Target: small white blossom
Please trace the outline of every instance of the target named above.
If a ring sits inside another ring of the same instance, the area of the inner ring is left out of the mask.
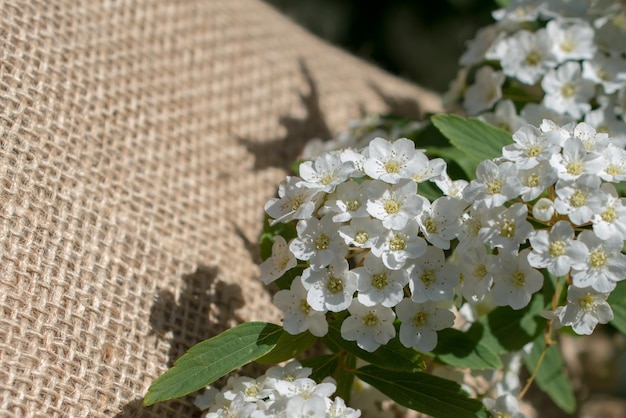
[[[392,270],[384,266],[381,260],[375,256],[367,257],[362,267],[359,267],[352,270],[357,277],[358,300],[365,306],[374,306],[380,304],[387,307],[392,307],[396,305],[403,299],[404,295],[403,289],[409,283],[409,275],[407,269]]]
[[[607,323],[613,319],[613,313],[610,306],[606,300],[609,294],[597,292],[590,287],[582,288],[570,285],[567,294],[567,306],[558,312],[560,323],[564,326],[571,326],[574,331],[580,335],[590,335],[593,331],[598,323],[603,324]]]
[[[493,57],[499,59],[505,75],[515,78],[524,84],[533,85],[551,68],[555,67],[557,62],[551,51],[552,47],[552,43],[545,29],[539,29],[538,31],[532,32],[525,30],[521,30],[509,37],[498,41],[494,47]]]
[[[510,394],[503,394],[495,400],[490,398],[484,398],[483,403],[485,406],[494,417],[522,418],[526,418],[526,415],[521,412],[516,398]]]
[[[400,342],[407,347],[412,347],[420,351],[427,352],[431,351],[437,346],[437,331],[452,327],[454,323],[455,315],[450,310],[442,308],[436,302],[415,303],[409,299],[404,299],[396,308],[397,315],[401,323],[399,333]]]
[[[411,179],[415,173],[416,167],[419,167],[419,157],[423,156],[423,152],[416,150],[414,142],[405,138],[400,138],[393,142],[390,142],[382,138],[376,138],[370,142],[368,147],[369,157],[364,164],[364,170],[367,175],[373,179],[379,179],[384,182],[394,184],[403,179]]]
[[[594,83],[602,85],[603,89],[606,94],[613,94],[626,85],[626,78],[623,76],[626,72],[626,62],[623,58],[616,56],[609,56],[599,53],[589,60],[583,61],[582,66],[582,77]]]
[[[332,220],[331,215],[327,215],[320,220],[316,218],[312,218],[299,221],[296,226],[298,237],[291,241],[289,247],[290,251],[300,260],[309,260],[312,269],[318,270],[329,265],[333,259],[345,257],[347,251],[347,247],[344,241],[339,235],[337,231],[336,225]]]
[[[567,215],[574,225],[581,225],[590,221],[593,215],[599,213],[604,206],[607,199],[606,193],[599,189],[601,181],[598,176],[590,175],[581,175],[576,181],[568,181],[560,180],[555,187],[557,198],[554,202],[554,206],[558,214]]]
[[[303,180],[303,185],[329,193],[333,191],[338,184],[342,183],[349,178],[355,169],[353,162],[345,162],[341,160],[339,155],[335,153],[323,153],[313,161],[306,161],[300,164],[299,169],[300,176]]]
[[[460,277],[459,272],[453,264],[446,262],[443,250],[435,247],[428,246],[423,256],[414,261],[410,273],[409,287],[412,300],[419,303],[429,300],[435,301],[452,299],[454,287],[458,284]]]
[[[520,195],[524,201],[532,201],[541,195],[548,187],[553,185],[557,182],[558,176],[555,169],[546,161],[542,161],[537,165],[528,169],[519,170],[519,177],[522,184]]]
[[[308,330],[314,335],[320,337],[324,336],[328,331],[328,325],[325,315],[325,310],[321,311],[317,311],[312,308],[307,301],[307,292],[302,283],[301,277],[297,276],[292,282],[290,290],[281,290],[275,294],[273,303],[284,313],[283,328],[290,334],[295,335]]]
[[[357,345],[364,350],[371,352],[375,351],[380,345],[384,345],[395,336],[396,332],[393,323],[396,315],[392,309],[381,305],[371,307],[363,305],[355,298],[348,309],[351,315],[345,319],[341,326],[341,334],[343,338],[349,341],[356,341]]]
[[[293,268],[297,265],[297,261],[293,254],[289,250],[286,240],[281,235],[275,235],[272,247],[272,255],[261,264],[259,266],[261,273],[261,280],[267,285],[279,278],[289,270]]]
[[[513,253],[518,251],[520,245],[526,241],[533,229],[532,225],[527,220],[528,213],[527,206],[521,203],[516,203],[507,208],[503,207],[491,209],[485,214],[483,227],[479,231],[479,236],[484,243],[489,245],[493,248],[501,248],[503,252]]]
[[[419,227],[417,221],[412,219],[408,221],[406,227],[400,231],[390,230],[387,233],[371,250],[373,255],[382,259],[384,265],[391,269],[396,270],[404,267],[407,260],[416,258],[422,256],[426,249],[427,245],[425,240],[418,236]]]
[[[446,249],[450,249],[450,241],[456,237],[461,229],[461,215],[468,205],[462,200],[445,196],[435,200],[432,204],[425,201],[425,206],[423,212],[417,219],[423,235],[430,243],[439,248]]]
[[[595,94],[595,87],[593,82],[582,78],[580,64],[573,62],[567,62],[558,67],[557,69],[549,71],[542,80],[541,85],[546,94],[543,99],[543,103],[547,108],[552,109],[559,113],[566,113],[575,118],[579,118],[592,109],[589,101]]]
[[[554,140],[554,136],[542,134],[541,130],[531,125],[524,125],[512,135],[514,143],[503,147],[502,152],[503,157],[510,161],[515,162],[518,169],[529,169],[539,164],[539,162],[548,160],[553,154],[558,153],[560,149],[560,145]]]
[[[587,247],[587,255],[580,264],[573,266],[572,277],[574,285],[581,288],[590,286],[595,290],[602,293],[608,293],[614,290],[617,282],[626,278],[625,274],[626,270],[626,256],[621,253],[624,242],[621,238],[614,236],[607,239],[601,239],[595,235],[593,231],[585,230],[580,233],[577,239]]]
[[[582,243],[575,240],[574,230],[569,222],[565,221],[559,221],[553,226],[549,232],[545,230],[534,231],[529,238],[532,250],[528,255],[528,260],[531,266],[538,268],[546,268],[552,274],[556,276],[563,276],[569,272],[570,268],[582,267],[584,260],[588,254],[587,247]]]
[[[367,206],[367,210],[370,215],[381,220],[384,227],[388,229],[398,230],[402,230],[405,226],[409,219],[416,218],[422,211],[425,199],[421,196],[417,194],[417,184],[413,181],[404,179],[395,184],[391,185],[378,181],[371,182],[367,190],[368,195]]]
[[[589,24],[582,20],[574,20],[556,19],[548,22],[546,29],[549,36],[552,42],[552,52],[559,63],[570,60],[591,59],[596,51],[596,47],[593,40],[594,36],[594,30]]]
[[[339,235],[343,238],[346,244],[362,248],[370,248],[376,246],[379,241],[387,234],[387,230],[383,226],[381,221],[377,219],[373,219],[368,217],[369,218],[360,218],[354,219],[348,224],[340,227],[338,230]]]
[[[303,185],[301,178],[294,176],[289,176],[279,185],[278,192],[278,198],[273,198],[268,201],[264,208],[267,214],[274,219],[269,225],[273,225],[279,222],[287,222],[296,219],[306,219],[310,218],[315,210],[319,206],[321,195],[319,189],[309,188]]]
[[[498,266],[498,270],[494,272],[494,285],[491,293],[496,303],[500,306],[509,306],[515,310],[523,308],[528,305],[533,293],[537,292],[543,285],[543,275],[529,264],[527,257],[529,249],[520,251],[519,255],[513,255],[501,254]]]
[[[518,116],[514,103],[509,99],[499,101],[496,105],[493,112],[486,112],[479,115],[478,118],[492,125],[511,133],[515,132],[527,123],[522,117]]]
[[[334,198],[328,200],[324,207],[327,211],[334,214],[332,218],[333,222],[346,222],[354,218],[358,218],[369,217],[366,207],[367,197],[366,191],[369,185],[370,181],[364,181],[360,184],[355,181],[347,181],[337,185]]]
[[[595,174],[601,171],[604,167],[606,163],[604,159],[599,155],[594,153],[588,153],[583,142],[578,138],[571,138],[565,141],[562,153],[554,154],[550,160],[550,164],[556,169],[559,179],[566,180],[574,180],[585,174]]]
[[[483,66],[476,72],[475,83],[468,88],[465,93],[464,106],[469,115],[475,115],[483,111],[491,108],[502,96],[502,92],[501,88],[505,79],[505,75],[499,71],[495,71],[489,66]]]
[[[464,298],[470,301],[477,302],[483,299],[489,292],[493,283],[493,275],[489,269],[496,264],[496,255],[488,254],[484,245],[470,247],[467,251],[460,253],[458,264],[462,274],[462,293]]]
[[[532,212],[533,216],[536,220],[544,222],[549,222],[553,216],[555,212],[553,201],[547,198],[541,198],[533,205]]]
[[[606,198],[606,204],[600,210],[593,214],[591,220],[593,224],[593,229],[596,235],[602,239],[608,239],[613,236],[626,241],[626,198],[620,198],[614,185],[606,183],[601,186],[601,190]]]
[[[346,259],[335,259],[327,268],[319,270],[305,269],[302,274],[302,282],[307,292],[307,302],[314,310],[322,312],[328,311],[337,312],[344,310],[350,305],[354,293],[357,287],[356,275],[350,270]]]
[[[476,170],[476,179],[471,181],[467,187],[463,190],[463,197],[467,202],[472,203],[474,208],[491,208],[502,206],[506,201],[518,196],[521,189],[521,184],[517,176],[517,169],[512,163],[508,162],[497,165],[492,160],[485,160],[480,163]]]

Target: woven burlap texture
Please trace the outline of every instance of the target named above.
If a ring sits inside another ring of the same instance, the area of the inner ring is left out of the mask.
[[[319,41],[263,3],[254,0],[134,1],[6,0],[0,1],[0,352],[0,415],[14,417],[193,416],[189,398],[142,409],[141,400],[151,382],[190,346],[244,320],[280,320],[267,292],[258,281],[256,239],[262,227],[264,202],[273,195],[288,166],[310,137],[328,137],[346,127],[349,118],[368,112],[396,111],[414,117],[440,106],[434,95],[387,75]]]

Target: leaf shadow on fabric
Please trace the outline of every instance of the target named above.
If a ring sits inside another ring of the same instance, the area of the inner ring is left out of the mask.
[[[309,93],[299,93],[300,100],[306,111],[306,117],[300,118],[287,115],[279,117],[279,123],[286,129],[286,135],[259,143],[249,138],[239,138],[240,143],[244,145],[250,153],[255,156],[255,171],[273,167],[288,169],[301,153],[308,141],[313,138],[319,138],[325,141],[330,140],[333,136],[326,122],[324,114],[320,106],[319,89],[304,59],[299,59],[300,68],[309,88]]]

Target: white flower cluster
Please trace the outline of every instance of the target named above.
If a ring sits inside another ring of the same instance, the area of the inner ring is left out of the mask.
[[[497,305],[520,309],[527,306],[533,294],[543,288],[544,270],[557,277],[566,277],[568,288],[567,304],[548,314],[557,324],[571,326],[578,334],[590,334],[598,323],[606,323],[614,317],[606,299],[618,282],[626,277],[626,258],[621,252],[626,235],[626,205],[613,184],[626,180],[626,150],[613,144],[609,136],[584,123],[561,126],[545,119],[539,128],[526,124],[513,135],[513,144],[503,148],[502,158],[480,162],[475,181],[451,181],[443,159],[429,159],[406,138],[391,142],[378,137],[360,151],[350,149],[326,153],[300,166],[300,177],[290,176],[279,186],[279,196],[266,203],[265,210],[275,222],[296,222],[297,237],[288,242],[276,235],[271,257],[261,265],[262,279],[267,285],[298,265],[304,268],[288,289],[277,292],[273,303],[284,312],[284,329],[293,335],[308,330],[317,337],[328,333],[327,312],[350,312],[341,325],[341,336],[370,352],[397,336],[393,321],[400,320],[399,339],[403,345],[430,352],[437,344],[437,331],[453,326],[455,317],[451,310],[454,300],[477,303],[489,293]],[[431,202],[418,193],[418,183],[433,181],[445,195]]]
[[[476,115],[488,122],[513,132],[526,123],[538,125],[544,117],[563,124],[573,121],[584,121],[598,130],[607,133],[623,147],[626,143],[626,42],[626,4],[610,0],[571,1],[561,0],[513,0],[508,7],[494,12],[495,23],[480,30],[459,61],[463,66],[449,93],[451,102],[463,95],[463,107],[468,114]]]
[[[276,237],[271,256],[261,266],[262,278],[266,284],[278,278],[300,261],[306,263],[306,269],[292,282],[291,289],[277,292],[274,302],[285,314],[283,326],[288,332],[295,334],[308,330],[314,335],[323,336],[329,331],[325,313],[349,310],[350,316],[342,323],[341,334],[347,340],[356,341],[361,348],[371,352],[397,335],[393,323],[397,316],[401,320],[400,341],[406,346],[429,352],[436,346],[437,331],[453,325],[454,315],[445,305],[451,305],[453,290],[459,281],[459,270],[446,257],[444,252],[461,230],[461,216],[467,205],[460,197],[445,196],[432,203],[417,193],[418,183],[432,180],[451,190],[458,184],[447,178],[443,159],[429,160],[422,151],[416,150],[413,142],[405,138],[390,142],[381,138],[376,138],[360,151],[350,149],[322,154],[314,160],[300,164],[300,177],[289,177],[279,186],[279,197],[269,201],[264,208],[274,222],[296,221],[297,237],[288,243],[280,236]]]
[[[207,388],[203,394],[197,397],[194,403],[198,408],[204,411],[203,418],[231,418],[307,417],[324,418],[357,418],[361,416],[360,411],[346,406],[344,401],[341,397],[329,398],[336,390],[336,384],[330,378],[319,384],[309,378],[312,369],[301,366],[297,361],[293,361],[283,366],[276,366],[269,369],[262,377],[255,379],[247,377],[230,377],[226,386],[220,391],[212,387]]]

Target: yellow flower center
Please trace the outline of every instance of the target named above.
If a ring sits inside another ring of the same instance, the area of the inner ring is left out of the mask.
[[[541,177],[538,174],[534,173],[527,177],[526,186],[532,188],[540,186]]]
[[[437,221],[429,217],[424,223],[425,230],[430,234],[432,234],[436,233],[438,229],[438,225]]]
[[[361,245],[362,245],[368,241],[369,237],[368,233],[365,231],[359,231],[355,236],[355,242],[356,242]]]
[[[603,267],[606,263],[608,259],[608,258],[604,250],[599,248],[591,252],[589,262],[592,267],[596,268]]]
[[[390,240],[389,245],[390,250],[395,251],[400,251],[405,249],[406,247],[406,243],[403,237],[399,235],[396,235]]]
[[[541,62],[542,56],[540,52],[535,50],[530,52],[529,52],[525,58],[525,61],[526,65],[531,66],[538,66]]]
[[[486,184],[487,192],[490,194],[497,194],[501,192],[502,190],[502,184],[497,178]]]
[[[427,288],[428,287],[434,283],[436,278],[434,272],[431,270],[425,270],[422,274],[420,278],[420,279],[424,284]]]
[[[522,271],[517,271],[512,274],[512,280],[513,284],[517,287],[523,287],[525,284],[525,275]]]
[[[401,208],[401,206],[399,202],[395,200],[391,199],[384,201],[384,207],[385,211],[389,214],[395,214],[399,212]]]
[[[384,167],[387,172],[388,173],[393,174],[398,173],[401,167],[400,163],[399,162],[394,160],[390,160],[385,163]]]
[[[362,320],[363,322],[366,326],[376,326],[379,322],[379,318],[372,312],[367,312],[369,313],[365,315]]]
[[[612,176],[616,176],[621,175],[623,171],[622,170],[621,166],[614,164],[609,164],[606,169],[606,173]]]
[[[570,40],[564,40],[566,41],[562,42],[560,46],[563,51],[569,53],[573,51],[575,47],[575,43]]]
[[[325,250],[329,248],[330,243],[330,239],[328,235],[321,233],[315,240],[315,248],[318,250]]]
[[[563,255],[565,251],[566,246],[565,242],[561,241],[554,241],[556,242],[552,242],[549,246],[549,253],[551,257],[558,257]]]
[[[610,223],[614,222],[617,218],[617,214],[614,208],[612,207],[608,207],[601,215],[602,220],[606,222]]]
[[[320,182],[322,185],[326,185],[330,184],[333,180],[334,178],[331,174],[327,173],[321,178]]]
[[[382,289],[386,287],[388,285],[388,281],[387,274],[385,273],[380,273],[378,274],[374,274],[372,277],[372,286],[378,289]]]
[[[581,191],[580,190],[576,190],[572,195],[569,200],[570,205],[575,208],[579,208],[584,206],[587,202],[587,198],[585,194]]]
[[[361,205],[361,202],[358,200],[352,200],[346,202],[346,206],[349,211],[353,212],[359,209]]]
[[[302,299],[300,303],[300,310],[306,315],[308,315],[310,312],[312,308],[310,306],[307,302],[306,299]]]
[[[542,149],[539,145],[535,144],[533,144],[526,150],[527,156],[533,158],[531,157],[536,157],[541,154]]]
[[[502,225],[500,229],[500,235],[506,238],[510,238],[514,237],[516,229],[515,223],[513,221],[509,220],[505,220]]]
[[[574,161],[572,162],[571,162],[566,165],[566,169],[567,173],[576,176],[580,175],[583,171],[584,166],[582,162],[578,161]]]
[[[291,207],[292,211],[294,211],[298,209],[302,204],[303,202],[303,198],[300,196],[295,196],[291,201]]]
[[[338,293],[342,292],[344,288],[342,280],[339,278],[334,277],[330,277],[328,281],[327,287],[329,292],[332,293]]]
[[[420,311],[415,314],[413,318],[413,324],[417,327],[421,327],[427,324],[428,318],[428,313],[423,311]]]
[[[579,299],[578,303],[579,307],[585,311],[590,311],[593,309],[594,305],[594,300],[592,295],[588,293],[585,296],[580,299]]]
[[[488,273],[488,272],[485,265],[484,264],[480,264],[476,266],[473,272],[474,276],[480,279],[483,279]]]
[[[561,91],[562,96],[566,98],[570,98],[574,96],[576,92],[576,89],[574,85],[570,83],[567,83],[562,86]]]

